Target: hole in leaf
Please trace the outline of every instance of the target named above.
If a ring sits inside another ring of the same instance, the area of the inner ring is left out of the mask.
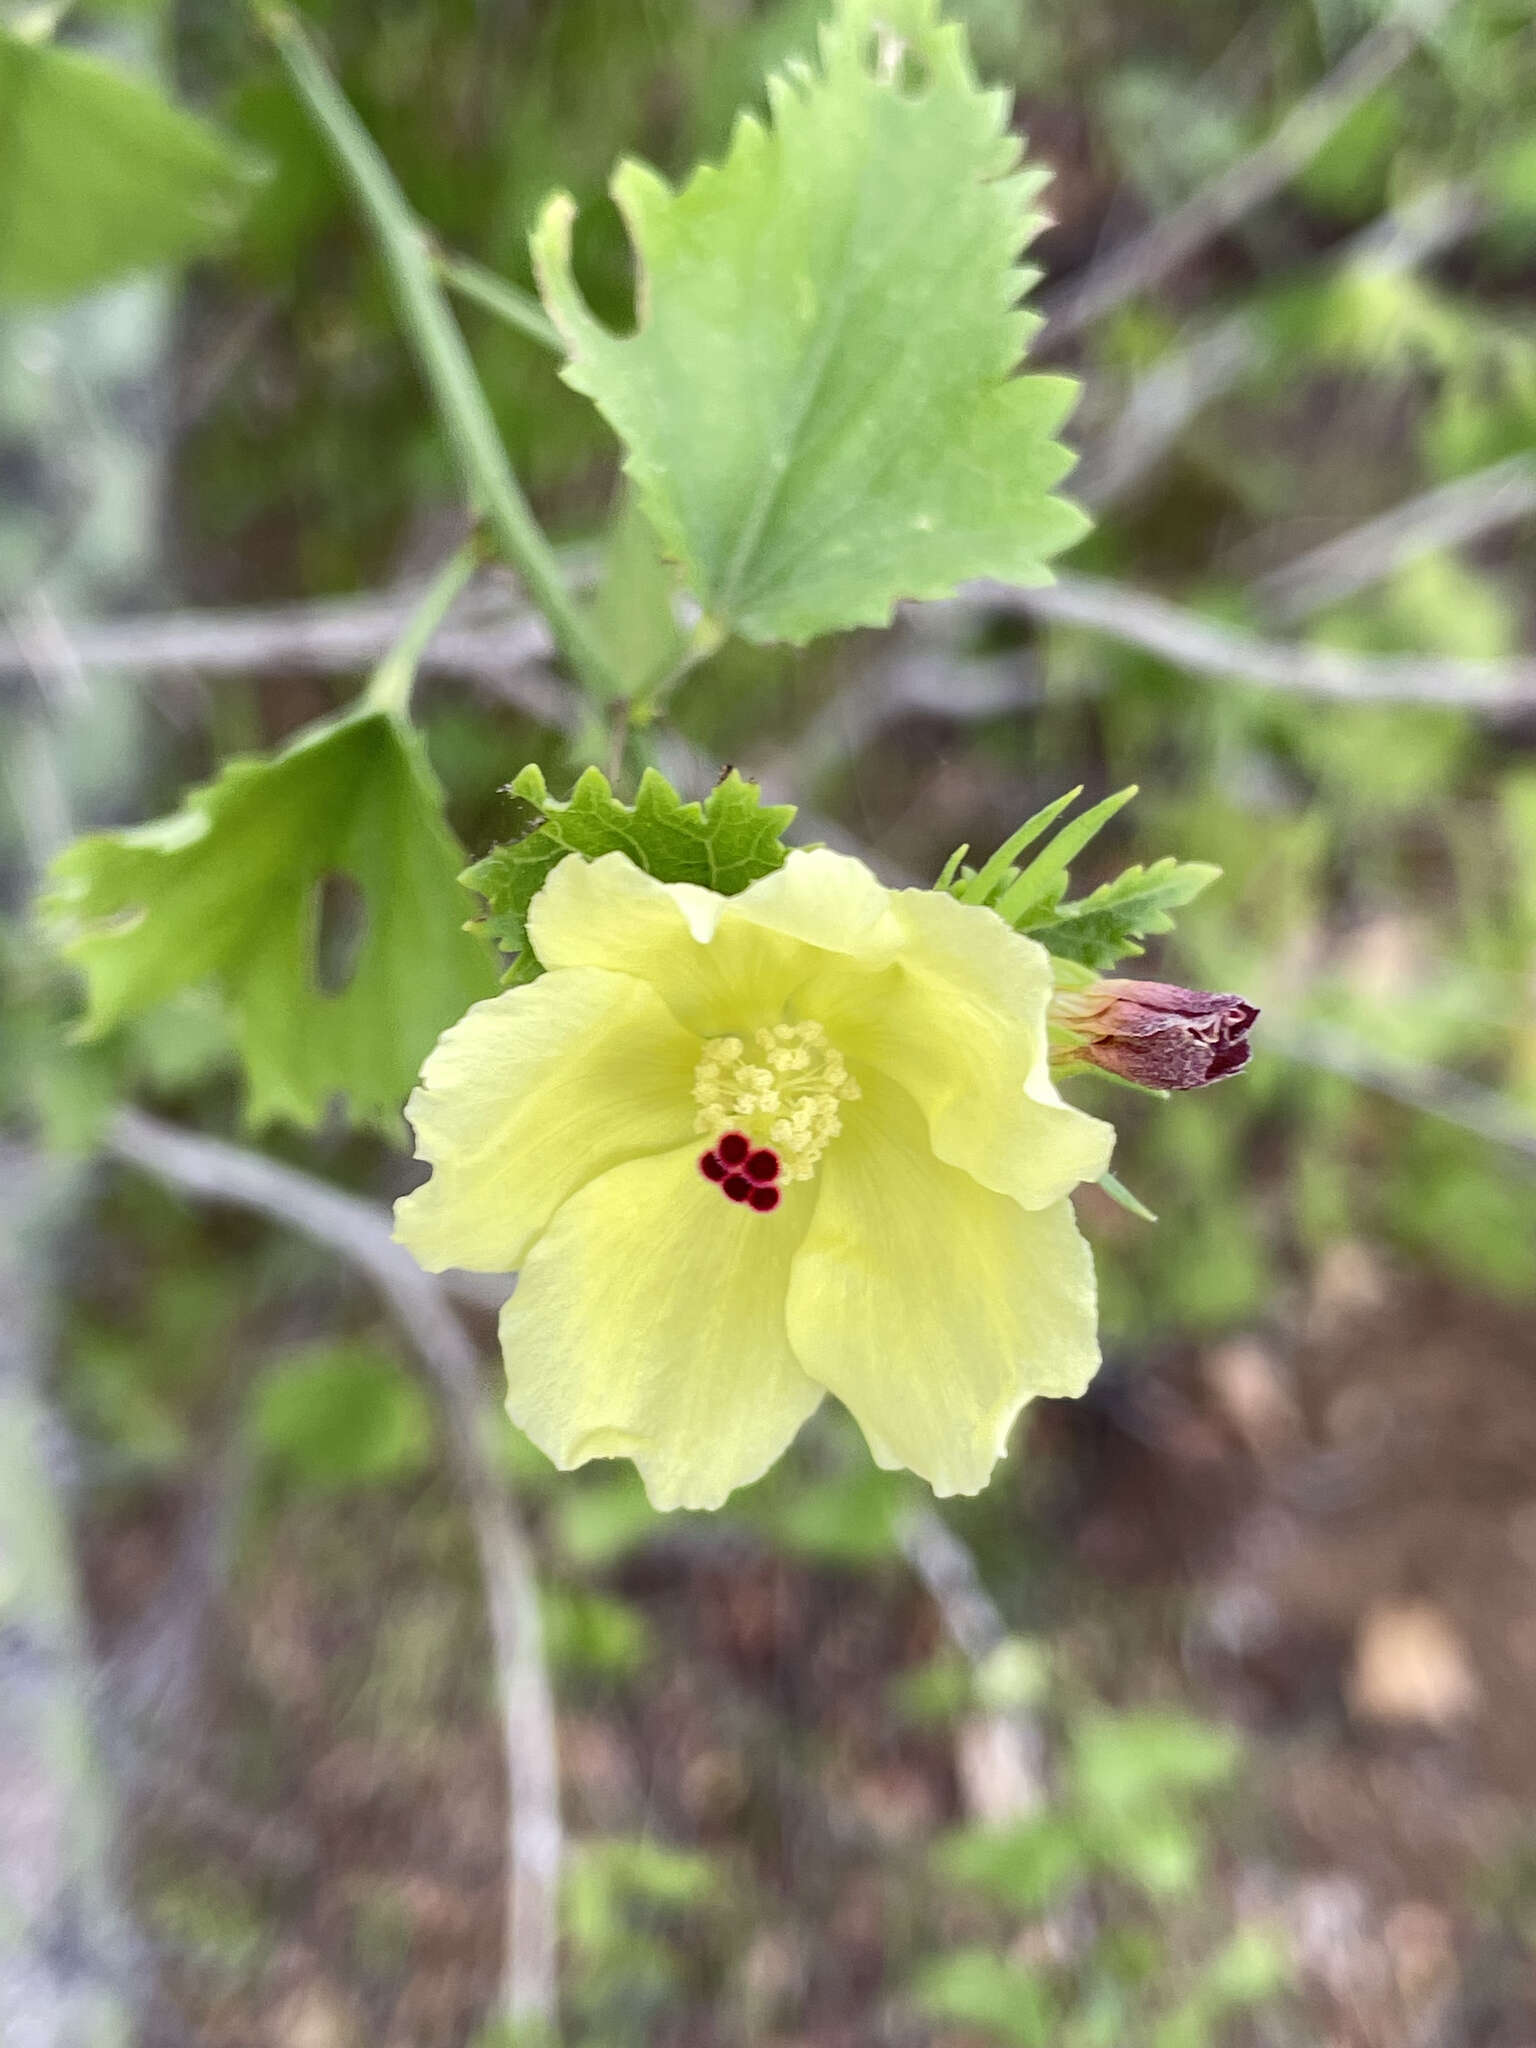
[[[895,75],[895,83],[898,91],[905,97],[916,97],[922,94],[929,85],[931,76],[926,55],[908,46],[901,51]]]
[[[616,335],[632,335],[637,325],[635,256],[623,219],[611,197],[592,198],[578,210],[572,233],[572,267],[576,280],[593,313]]]
[[[315,931],[314,980],[319,993],[333,997],[343,994],[355,976],[368,923],[368,906],[364,891],[350,875],[335,871],[320,878],[315,888]]]

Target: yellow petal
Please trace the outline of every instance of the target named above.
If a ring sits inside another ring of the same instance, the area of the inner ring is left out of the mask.
[[[1114,1127],[1061,1101],[1050,1075],[1045,1013],[1053,985],[1049,957],[1040,945],[1011,931],[993,912],[933,891],[904,890],[889,899],[906,938],[899,959],[873,988],[867,978],[834,966],[801,997],[860,1073],[868,1062],[902,1085],[925,1113],[933,1153],[1028,1208],[1043,1209],[1106,1170],[1114,1142]]]
[[[941,1494],[975,1492],[985,1484],[1021,1405],[1035,1394],[1079,1394],[1099,1364],[1093,1262],[1066,1201],[1031,1211],[934,1158],[919,1109],[899,1087],[875,1075],[866,1081],[865,1097],[821,1162],[815,1215],[794,1263],[787,1308],[790,1338],[802,1366],[850,1408],[879,1460],[917,1471]]]
[[[618,1166],[583,1188],[562,1206],[528,1258],[500,1321],[512,1419],[560,1466],[569,1469],[597,1456],[633,1458],[656,1508],[717,1507],[732,1490],[758,1477],[779,1456],[822,1396],[794,1359],[785,1329],[785,1300],[793,1254],[805,1231],[814,1198],[809,1188],[791,1188],[779,1209],[767,1217],[730,1203],[698,1170],[696,1146]]]
[[[879,967],[895,957],[906,937],[891,908],[892,898],[862,863],[825,849],[792,851],[783,867],[729,899],[689,884],[662,884],[617,852],[590,862],[571,856],[554,870],[530,906],[528,928],[533,949],[546,968],[597,966],[635,975],[652,984],[680,1022],[704,1038],[752,1029],[778,1020],[795,989],[835,955]]]
[[[407,1107],[420,1157],[434,1166],[433,1178],[396,1205],[396,1235],[430,1271],[452,1267],[510,1272],[568,1194],[622,1160],[675,1147],[689,1139],[693,1127],[692,1076],[700,1048],[649,988],[628,976],[585,968],[551,974],[474,1006],[436,1045]]]

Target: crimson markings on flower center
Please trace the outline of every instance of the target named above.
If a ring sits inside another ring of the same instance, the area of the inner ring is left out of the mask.
[[[776,1183],[781,1170],[779,1157],[769,1146],[753,1149],[751,1139],[742,1131],[729,1131],[701,1155],[698,1163],[705,1178],[719,1186],[728,1199],[739,1204],[745,1203],[758,1213],[771,1213],[780,1203],[781,1191]]]
[[[751,1054],[743,1038],[729,1034],[706,1042],[694,1074],[693,1096],[698,1106],[696,1130],[715,1139],[699,1159],[700,1170],[731,1199],[766,1215],[779,1205],[782,1183],[810,1179],[826,1147],[841,1131],[841,1104],[858,1099],[860,1088],[820,1023],[811,1021],[762,1027],[755,1032]]]

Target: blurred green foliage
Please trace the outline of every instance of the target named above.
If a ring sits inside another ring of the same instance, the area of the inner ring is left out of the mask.
[[[314,1344],[276,1360],[253,1385],[246,1423],[252,1452],[269,1481],[277,1486],[327,1492],[409,1479],[429,1468],[433,1429],[429,1405],[420,1384],[388,1352],[362,1341]]]
[[[63,300],[130,273],[185,259],[228,238],[260,171],[256,161],[232,149],[216,132],[122,70],[82,53],[16,31],[0,19],[0,305]]]
[[[1157,1913],[1194,1893],[1205,1875],[1208,1824],[1200,1806],[1237,1774],[1240,1748],[1225,1731],[1171,1712],[1086,1710],[1073,1717],[1059,1789],[1046,1810],[1025,1820],[967,1827],[939,1842],[934,1855],[942,1876],[1030,1927],[1058,1926],[1055,1961],[1010,1954],[1001,1928],[992,1942],[956,1948],[921,1968],[913,1985],[918,2008],[934,2019],[955,2022],[991,2041],[1049,2048],[1208,2048],[1232,2016],[1273,2000],[1287,1982],[1288,1966],[1277,1938],[1255,1925],[1240,1926],[1200,1959],[1175,1958]]]

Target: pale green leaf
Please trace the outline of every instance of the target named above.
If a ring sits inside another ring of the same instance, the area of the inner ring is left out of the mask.
[[[615,1680],[633,1676],[647,1661],[653,1649],[650,1627],[640,1610],[619,1600],[585,1590],[563,1587],[540,1588],[545,1651],[549,1666],[558,1676]]]
[[[280,1116],[313,1125],[337,1095],[348,1098],[354,1118],[393,1130],[422,1060],[441,1030],[496,985],[493,963],[483,942],[463,930],[463,899],[455,880],[462,856],[442,817],[440,795],[418,736],[383,711],[366,710],[312,726],[275,757],[235,759],[172,815],[144,826],[80,839],[57,857],[42,910],[58,942],[85,973],[89,1001],[82,1032],[95,1038],[185,986],[215,979],[226,999],[248,1078],[248,1115],[257,1124]],[[327,890],[343,905],[354,891],[362,930],[338,934],[351,959],[327,960],[321,914]]]
[[[1044,913],[1053,912],[1068,885],[1070,865],[1112,817],[1138,793],[1135,784],[1110,795],[1056,831],[1026,867],[1017,866],[1018,856],[1037,841],[1082,792],[1080,784],[1040,809],[1003,842],[978,871],[962,869],[957,880],[954,873],[956,857],[952,857],[938,886],[945,886],[961,901],[988,906],[1017,928],[1026,929]]]
[[[1081,853],[1111,818],[1137,795],[1137,785],[1131,785],[1107,797],[1061,828],[1034,859],[997,894],[992,905],[1006,921],[1024,929],[1032,915],[1042,906],[1057,903],[1067,887],[1071,862]]]
[[[1290,1983],[1292,1972],[1287,1953],[1273,1932],[1252,1925],[1238,1929],[1217,1953],[1206,1962],[1201,1971],[1200,1993],[1209,2009],[1224,2013],[1256,2005],[1276,1997]]]
[[[891,1556],[896,1547],[895,1524],[908,1498],[903,1476],[863,1463],[849,1470],[794,1486],[783,1499],[768,1498],[747,1508],[747,1515],[789,1553],[834,1565],[872,1565]]]
[[[1181,862],[1170,856],[1148,866],[1134,865],[1078,901],[1059,903],[1037,921],[1027,917],[1016,926],[1042,941],[1053,953],[1101,973],[1123,958],[1144,953],[1141,938],[1173,930],[1173,912],[1191,901],[1220,876],[1221,870],[1209,863]]]
[[[821,37],[819,66],[793,63],[769,82],[770,120],[742,115],[723,163],[701,169],[677,192],[642,164],[623,163],[611,187],[636,249],[638,324],[633,335],[616,335],[593,318],[571,275],[572,200],[556,195],[532,237],[542,295],[571,352],[564,378],[595,401],[626,446],[626,467],[663,545],[715,626],[760,641],[804,642],[829,630],[885,623],[897,599],[942,597],[973,576],[1041,583],[1047,560],[1086,530],[1082,514],[1049,494],[1071,463],[1054,436],[1074,400],[1069,379],[1013,374],[1034,323],[1016,305],[1031,278],[1016,259],[1041,218],[1030,211],[1044,174],[1021,168],[1005,95],[977,88],[960,27],[939,21],[937,0],[844,0]]]
[[[301,1487],[324,1491],[387,1483],[419,1475],[430,1463],[435,1434],[430,1406],[417,1380],[407,1376],[394,1356],[362,1340],[312,1346],[288,1355],[255,1383],[245,1424],[252,1444],[272,1474]]]
[[[205,123],[165,101],[152,87],[73,49],[31,42],[0,27],[0,302],[48,301],[69,297],[134,271],[180,261],[212,247],[233,229],[257,175],[255,166]]]
[[[1172,1808],[1134,1808],[1126,1813],[1101,1816],[1094,1831],[1097,1861],[1156,1899],[1172,1899],[1192,1892],[1205,1865],[1201,1829]]]
[[[970,851],[968,842],[962,844],[954,850],[945,863],[933,886],[935,890],[950,891],[954,888],[966,855]]]
[[[912,1985],[913,2003],[926,2018],[982,2032],[990,2038],[1024,2048],[1048,2048],[1060,2039],[1061,2013],[1043,1977],[1030,1967],[1009,1961],[989,1947],[960,1948],[921,1967]]]
[[[561,1488],[552,1506],[552,1528],[557,1547],[566,1562],[591,1571],[609,1568],[653,1538],[662,1517],[651,1506],[635,1469],[627,1464],[604,1464],[593,1469],[599,1475]]]
[[[1035,1913],[1050,1906],[1088,1873],[1089,1853],[1075,1819],[1064,1814],[1043,1814],[1003,1825],[971,1827],[956,1831],[938,1843],[935,1854],[938,1868],[950,1882],[979,1891],[1022,1912]]]
[[[1242,1756],[1239,1743],[1227,1729],[1172,1711],[1150,1709],[1122,1714],[1098,1712],[1082,1715],[1073,1729],[1070,1777],[1075,1795],[1085,1808],[1120,1819],[1135,1811],[1158,1805],[1168,1794],[1206,1791],[1230,1780]]]
[[[1172,912],[1191,901],[1222,872],[1212,865],[1167,857],[1147,867],[1136,864],[1077,901],[1064,901],[1072,862],[1138,791],[1134,784],[1107,797],[1060,828],[1024,868],[1017,867],[1018,856],[1040,839],[1081,792],[1079,786],[1043,807],[1006,839],[977,871],[960,867],[965,848],[952,855],[935,887],[946,889],[961,901],[989,906],[1015,929],[1035,937],[1063,963],[1062,982],[1069,966],[1081,970],[1085,983],[1126,956],[1142,954],[1141,938],[1173,930]]]
[[[618,800],[599,769],[587,768],[565,802],[551,797],[538,766],[529,765],[509,787],[540,813],[540,823],[523,838],[497,847],[463,874],[463,882],[487,901],[486,931],[504,950],[517,956],[507,978],[511,985],[535,978],[542,970],[527,943],[525,919],[530,903],[554,866],[572,852],[591,859],[610,851],[624,852],[642,870],[665,882],[690,882],[730,896],[782,865],[786,852],[781,836],[795,815],[793,806],[763,805],[758,788],[730,770],[702,803],[683,801],[655,769],[645,771],[633,807]]]

